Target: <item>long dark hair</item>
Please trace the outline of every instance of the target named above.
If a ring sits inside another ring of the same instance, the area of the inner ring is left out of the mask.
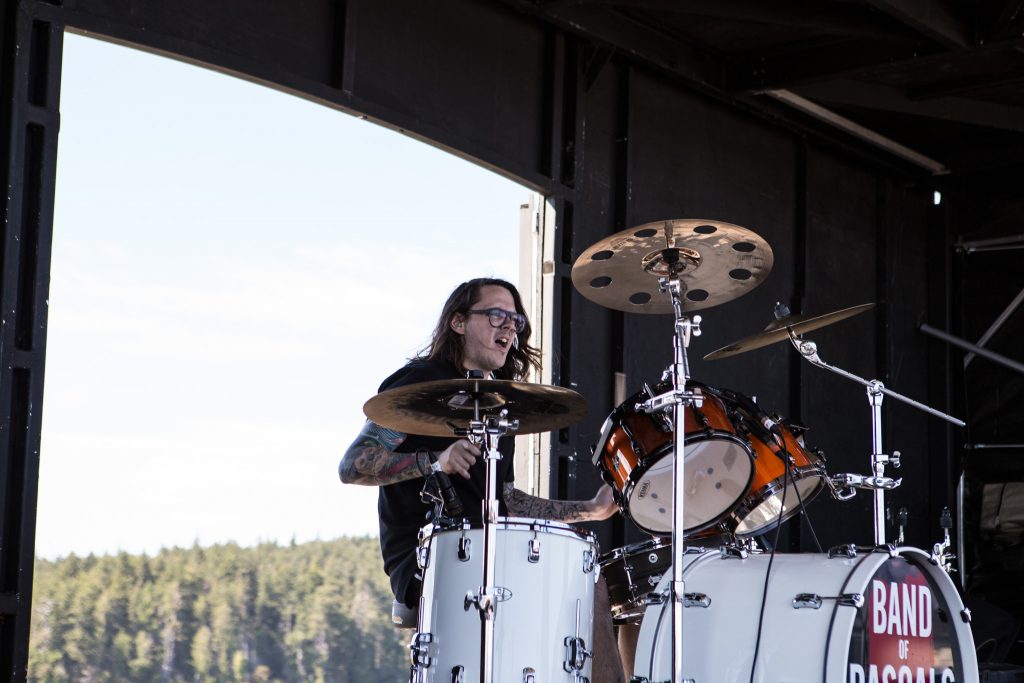
[[[511,345],[503,367],[493,371],[497,379],[519,380],[525,377],[531,366],[539,371],[541,356],[539,350],[528,343],[532,332],[532,326],[524,309],[521,298],[515,286],[505,280],[493,278],[477,278],[461,284],[451,293],[443,308],[429,345],[420,353],[420,357],[450,362],[463,372],[464,337],[452,330],[451,323],[456,314],[466,315],[481,298],[481,288],[492,285],[503,287],[512,294],[516,311],[526,316],[526,324],[522,332],[518,334],[518,347]]]

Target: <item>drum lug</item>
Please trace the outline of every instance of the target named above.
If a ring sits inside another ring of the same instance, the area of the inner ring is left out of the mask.
[[[463,562],[469,561],[470,557],[470,553],[471,539],[464,536],[459,539],[458,546],[458,559]]]
[[[421,570],[426,570],[429,564],[430,554],[430,549],[428,545],[421,545],[417,551],[417,564]]]
[[[706,594],[700,593],[685,593],[683,597],[683,607],[693,607],[710,608],[711,600]]]
[[[822,602],[822,598],[818,595],[806,593],[802,593],[795,596],[792,601],[792,605],[794,609],[803,609],[807,608],[814,609],[820,609]]]
[[[463,683],[464,666],[460,665],[456,665],[452,670],[451,675],[451,683]]]
[[[740,559],[745,559],[749,556],[747,550],[743,547],[731,545],[724,545],[720,547],[720,556],[724,559],[732,557]]]
[[[858,608],[862,607],[864,603],[864,598],[862,593],[845,593],[838,596],[820,596],[816,594],[806,593],[802,593],[795,596],[792,601],[792,605],[794,609],[820,609],[824,600],[836,600],[838,605],[848,606]]]
[[[596,562],[595,552],[591,549],[586,549],[583,554],[583,573],[588,574],[595,570]]]
[[[662,592],[653,592],[646,594],[644,601],[646,606],[661,605],[668,601],[668,594],[666,590]]]
[[[587,683],[588,679],[580,674],[585,666],[587,657],[593,659],[593,653],[585,647],[585,642],[581,637],[568,636],[563,640],[566,647],[566,657],[563,663],[563,669],[568,673],[573,674],[574,680],[583,683]]]
[[[536,683],[536,674],[535,670],[531,667],[525,667],[523,670],[523,683]]]
[[[431,633],[423,633],[417,632],[413,636],[409,646],[413,667],[429,668],[431,666],[430,647],[433,637]]]
[[[531,563],[538,563],[540,558],[540,541],[535,537],[529,541],[529,547],[527,559]]]
[[[972,615],[970,609],[965,607],[960,612],[961,619],[965,623],[971,623],[972,619]]]

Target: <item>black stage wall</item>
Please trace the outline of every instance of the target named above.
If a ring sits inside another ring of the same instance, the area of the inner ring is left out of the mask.
[[[700,361],[701,355],[759,330],[770,321],[775,301],[786,302],[795,313],[815,315],[874,300],[876,310],[813,334],[823,359],[945,410],[954,408],[950,350],[916,331],[920,322],[950,330],[954,234],[976,203],[1010,202],[1008,195],[989,197],[983,184],[956,192],[966,180],[944,178],[945,202],[931,205],[937,181],[866,146],[825,132],[771,104],[725,97],[519,11],[512,2],[458,0],[308,0],[284,3],[273,0],[178,0],[6,0],[2,28],[5,177],[2,301],[4,322],[0,339],[0,488],[3,492],[0,563],[0,679],[24,681],[27,649],[55,158],[61,38],[65,28],[206,64],[376,121],[480,162],[548,195],[557,209],[555,276],[555,382],[579,389],[592,406],[586,420],[556,438],[551,497],[589,497],[599,481],[589,451],[613,402],[614,372],[625,373],[628,394],[657,379],[671,357],[670,320],[609,312],[584,299],[571,287],[570,270],[577,255],[600,238],[630,226],[663,218],[710,218],[738,224],[765,236],[775,251],[775,268],[766,282],[745,297],[703,312],[705,332],[692,346],[694,376],[704,382],[757,395],[761,404],[810,427],[806,441],[826,451],[830,471],[868,473],[870,441],[868,400],[862,388],[800,362],[791,348],[781,344],[717,362]],[[952,503],[962,434],[886,399],[885,446],[904,452],[903,485],[889,500],[910,510],[908,543],[926,548],[939,537],[938,510]],[[871,542],[870,496],[862,494],[844,505],[822,497],[809,509],[819,543]],[[602,545],[607,549],[640,537],[619,521],[600,526]],[[782,534],[785,549],[815,549],[805,521]]]

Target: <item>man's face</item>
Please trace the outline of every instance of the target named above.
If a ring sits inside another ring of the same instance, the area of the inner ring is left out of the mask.
[[[481,370],[491,372],[503,366],[508,352],[511,347],[515,333],[514,323],[507,317],[499,327],[493,327],[486,314],[469,314],[464,316],[457,314],[451,322],[452,328],[455,332],[463,335],[464,345],[463,364],[466,370]],[[480,299],[471,306],[472,310],[483,310],[497,308],[507,311],[516,311],[513,295],[504,287],[496,285],[484,285],[480,291]]]

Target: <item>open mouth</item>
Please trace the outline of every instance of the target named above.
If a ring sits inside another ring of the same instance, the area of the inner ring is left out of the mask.
[[[495,339],[495,343],[498,347],[502,349],[507,350],[511,342],[511,338],[502,336],[504,337],[499,337]]]

